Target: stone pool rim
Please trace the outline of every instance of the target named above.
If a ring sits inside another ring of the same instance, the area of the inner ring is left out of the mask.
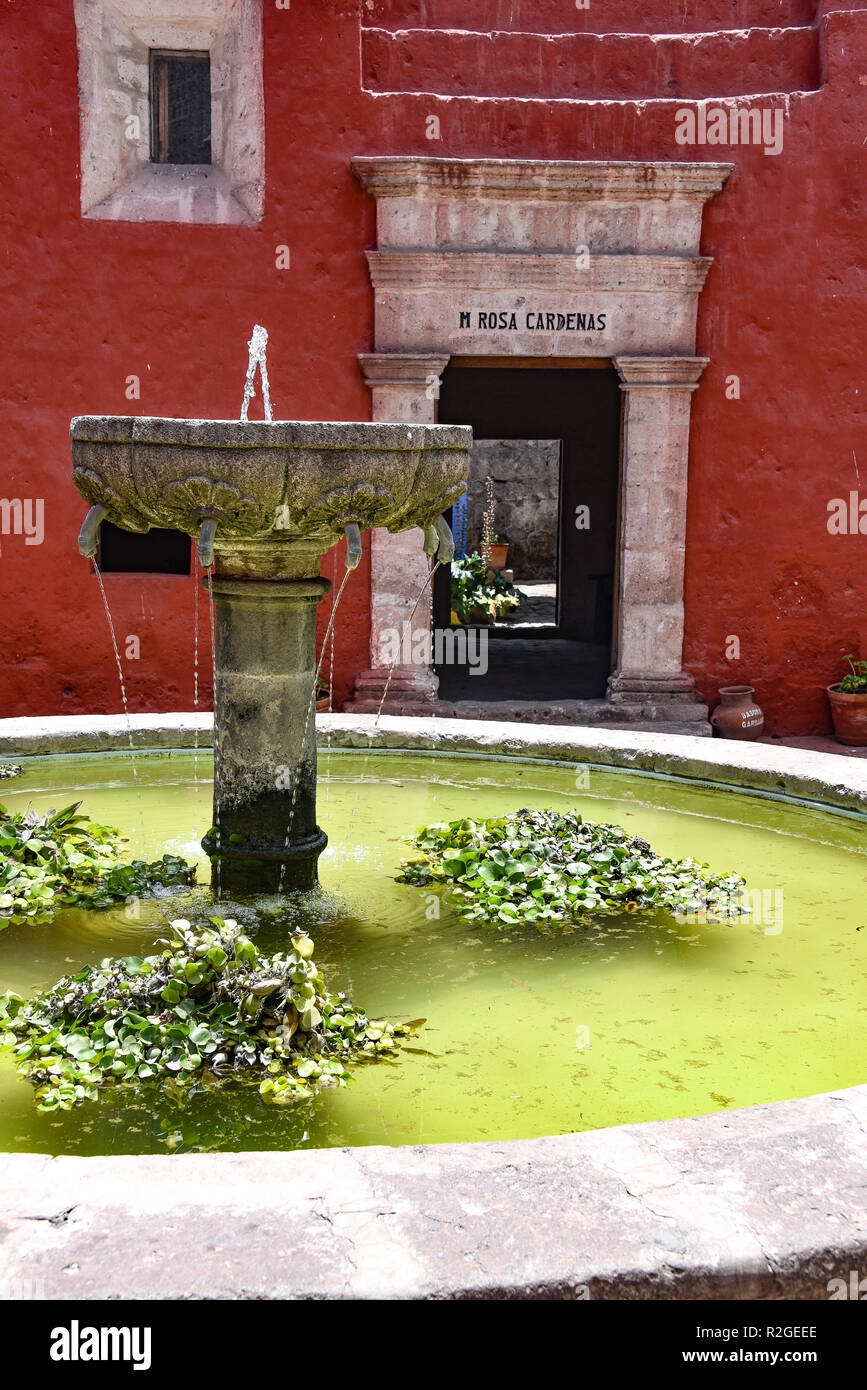
[[[0,1155],[0,1296],[33,1298],[522,1299],[827,1299],[829,1280],[867,1272],[867,1084],[819,1095],[675,1120],[655,1121],[537,1139],[405,1147],[83,1158],[24,1153]],[[769,795],[855,816],[867,815],[867,760],[780,746],[610,729],[403,717],[329,715],[317,717],[320,746],[382,752],[402,750],[578,763]],[[210,747],[211,715],[174,713],[157,715],[42,717],[0,720],[0,760],[127,750],[171,751]]]

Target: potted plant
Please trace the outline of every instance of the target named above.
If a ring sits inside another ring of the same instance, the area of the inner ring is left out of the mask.
[[[488,544],[489,568],[496,573],[506,569],[509,543],[504,541],[497,533],[492,533]]]
[[[495,520],[494,481],[490,474],[486,479],[486,504],[482,519],[481,553],[487,567],[493,574],[506,568],[509,545],[494,530]]]
[[[329,684],[320,673],[317,678],[316,691],[316,703],[315,707],[317,712],[328,712],[330,703],[330,695]]]
[[[504,613],[518,607],[520,603],[520,595],[513,585],[499,575],[492,572],[481,554],[473,553],[462,558],[454,558],[451,567],[451,606],[453,614],[461,624],[493,623]]]
[[[850,668],[839,681],[827,688],[836,738],[841,743],[850,746],[867,746],[867,660],[857,660],[851,653],[843,658]]]

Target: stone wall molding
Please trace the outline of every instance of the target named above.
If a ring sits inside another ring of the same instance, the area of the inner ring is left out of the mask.
[[[439,353],[359,353],[358,359],[367,386],[372,390],[385,386],[408,386],[423,387],[427,385],[431,376],[439,376],[448,364],[450,355]]]
[[[436,290],[443,286],[474,289],[509,287],[565,290],[573,294],[586,290],[616,293],[624,291],[651,293],[666,291],[697,294],[702,288],[712,261],[706,257],[643,256],[620,254],[591,255],[586,268],[576,271],[576,256],[553,253],[532,254],[515,252],[510,255],[475,252],[418,252],[400,251],[370,251],[366,252],[373,288],[399,287],[415,290]]]
[[[733,167],[730,163],[597,160],[589,161],[486,159],[460,159],[414,156],[359,156],[352,159],[352,169],[366,190],[379,200],[391,197],[422,197],[445,193],[451,198],[501,197],[510,201],[537,199],[574,201],[596,199],[612,202],[621,199],[648,201],[676,197],[704,202],[722,189]]]
[[[664,386],[693,391],[698,388],[700,376],[711,359],[703,357],[639,357],[618,356],[613,360],[621,379],[621,390],[628,391],[651,389]]]

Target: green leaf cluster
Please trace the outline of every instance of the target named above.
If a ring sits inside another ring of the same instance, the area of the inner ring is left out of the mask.
[[[867,660],[858,660],[853,654],[849,654],[844,657],[844,661],[848,663],[849,670],[833,688],[843,693],[854,694],[867,694]]]
[[[87,966],[28,1001],[12,993],[0,998],[0,1047],[13,1050],[21,1072],[35,1085],[39,1110],[64,1110],[97,1096],[105,1085],[157,1081],[212,1086],[227,1078],[255,1081],[265,1101],[284,1104],[317,1088],[346,1084],[346,1061],[370,1059],[395,1051],[400,1038],[419,1025],[373,1022],[342,993],[330,994],[312,957],[313,941],[303,933],[291,938],[291,950],[265,957],[234,920],[212,917],[208,926],[172,921],[172,934],[160,955],[103,959],[98,967]]]
[[[73,905],[91,909],[103,909],[130,897],[144,895],[157,886],[187,885],[194,882],[196,869],[177,856],[166,854],[159,860],[149,863],[137,859],[126,865],[118,862],[124,840],[116,829],[91,822],[88,817],[78,814],[80,802],[42,815],[29,811],[16,815],[0,804],[0,929],[12,923],[49,921],[63,905]]]
[[[645,840],[629,836],[621,827],[584,821],[578,813],[520,810],[508,816],[477,821],[466,819],[421,828],[412,841],[421,853],[403,864],[400,880],[417,886],[448,885],[452,902],[464,918],[503,930],[527,922],[546,930],[569,930],[602,914],[661,908],[673,913],[704,913],[728,920],[742,915],[740,896],[745,884],[738,874],[715,874],[708,866],[691,859],[677,860],[657,855]]]
[[[451,563],[451,607],[463,624],[477,620],[480,614],[493,621],[506,612],[518,607],[521,600],[518,590],[499,573],[490,570],[483,557],[476,552],[461,558],[454,558]]]

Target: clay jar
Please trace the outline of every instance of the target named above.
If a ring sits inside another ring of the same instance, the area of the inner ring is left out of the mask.
[[[761,735],[764,727],[764,714],[754,701],[754,688],[746,684],[719,688],[719,693],[721,702],[712,713],[711,720],[715,733],[721,737],[740,740],[755,740]]]

